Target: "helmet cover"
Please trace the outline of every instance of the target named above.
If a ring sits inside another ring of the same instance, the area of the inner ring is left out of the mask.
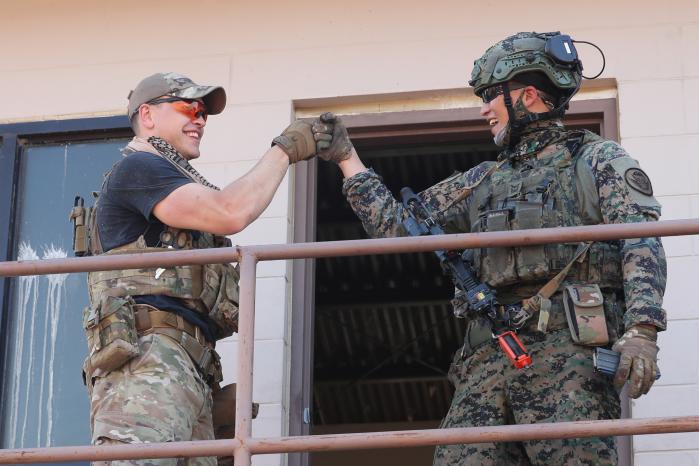
[[[483,90],[491,86],[513,80],[520,74],[536,72],[543,74],[562,95],[569,97],[576,92],[579,87],[582,77],[582,65],[578,59],[577,54],[570,38],[557,32],[547,33],[521,32],[504,39],[490,47],[480,58],[474,61],[474,65],[469,83],[474,89],[475,94],[480,96]]]

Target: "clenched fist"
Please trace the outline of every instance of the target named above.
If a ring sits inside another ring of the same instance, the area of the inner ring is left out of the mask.
[[[290,163],[295,163],[302,160],[307,160],[313,157],[321,151],[326,150],[331,146],[333,128],[325,128],[319,118],[312,123],[300,120],[295,121],[284,130],[281,135],[275,138],[271,144],[277,145],[288,155]]]
[[[337,163],[349,158],[353,147],[352,143],[349,138],[346,128],[339,117],[336,117],[333,113],[327,112],[320,115],[318,120],[314,123],[313,127],[315,131],[321,134],[331,134],[332,138],[329,147],[324,150],[319,151],[317,155],[323,160],[330,161]]]

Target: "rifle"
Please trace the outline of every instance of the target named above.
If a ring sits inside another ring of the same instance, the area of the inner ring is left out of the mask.
[[[470,308],[475,312],[483,315],[489,320],[493,334],[493,338],[497,340],[501,348],[517,369],[530,366],[533,361],[514,331],[510,317],[521,315],[521,304],[502,305],[496,300],[495,292],[488,285],[477,280],[471,264],[463,259],[463,255],[456,251],[436,250],[436,254],[443,270],[452,280],[455,286],[465,293]],[[432,216],[428,208],[414,192],[408,187],[403,187],[400,192],[403,205],[409,215],[402,223],[409,236],[441,235],[445,233]]]

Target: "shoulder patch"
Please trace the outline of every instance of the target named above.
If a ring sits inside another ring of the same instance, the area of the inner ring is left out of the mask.
[[[649,178],[644,171],[639,168],[629,168],[624,172],[624,177],[628,185],[632,188],[648,196],[653,196],[653,190],[651,182]]]

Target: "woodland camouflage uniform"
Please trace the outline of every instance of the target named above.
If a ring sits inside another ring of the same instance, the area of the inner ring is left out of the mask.
[[[491,337],[487,323],[465,310],[455,310],[464,317],[467,335],[464,348],[456,352],[449,374],[456,393],[441,427],[459,427],[607,419],[620,417],[620,400],[611,378],[593,371],[593,347],[574,344],[563,309],[562,289],[571,285],[598,285],[602,293],[610,346],[632,325],[649,324],[664,331],[667,319],[661,306],[666,276],[666,263],[662,244],[657,237],[593,243],[584,261],[574,265],[556,294],[551,297],[550,315],[545,333],[537,330],[536,314],[517,332],[534,360],[532,366],[523,370],[514,368]],[[652,187],[646,175],[620,145],[587,131],[565,129],[559,117],[529,122],[519,131],[518,141],[502,151],[496,161],[484,162],[465,172],[456,174],[418,194],[447,233],[454,233],[655,221],[660,217],[660,206],[652,194]],[[614,438],[596,438],[438,446],[435,456],[435,465],[617,464]],[[479,278],[495,288],[501,304],[517,303],[532,296],[571,259],[577,245],[548,245],[523,248],[484,249],[475,251],[475,268]],[[394,199],[379,175],[369,169],[343,180],[343,193],[371,237],[392,237],[406,235],[401,222],[407,217],[403,205]],[[507,223],[485,227],[493,214],[509,209]],[[539,214],[524,222],[511,214],[517,209],[521,212],[532,206]],[[546,258],[533,267],[526,266],[530,257]]]
[[[554,298],[547,334],[536,332],[536,318],[531,318],[532,325],[518,332],[534,361],[533,367],[523,371],[514,369],[493,340],[485,342],[469,357],[463,358],[461,350],[457,351],[449,375],[456,389],[450,410],[441,426],[449,427],[619,418],[620,412],[619,399],[610,379],[594,372],[592,365],[592,348],[575,345],[572,341],[562,309],[560,294]],[[631,187],[614,165],[636,164],[618,144],[587,133],[577,155],[581,162],[577,166],[598,185],[597,199],[585,199],[588,205],[575,205],[577,178],[560,177],[569,185],[558,188],[572,204],[560,211],[571,214],[563,219],[563,227],[584,224],[656,221],[660,214],[660,206],[652,198]],[[603,288],[611,338],[616,338],[628,327],[636,323],[650,323],[662,329],[666,327],[665,313],[660,306],[665,286],[666,265],[661,242],[656,237],[619,241],[620,263],[604,265],[607,276],[623,274],[623,283],[619,282],[615,288]],[[514,149],[503,152],[498,160],[502,165],[476,188],[490,191],[493,178],[508,182],[518,174],[535,172],[538,165],[556,160],[562,164],[570,164],[570,154],[564,146],[569,134],[559,120],[536,123]],[[343,192],[371,237],[401,236],[405,234],[401,223],[406,215],[402,205],[396,201],[376,173],[369,171],[344,180]],[[424,191],[419,195],[438,217],[448,233],[472,232],[469,218],[477,206],[472,205],[473,195],[457,202],[465,188],[478,182],[495,162],[485,162],[467,171],[456,175]],[[616,464],[616,455],[613,438],[591,438],[524,443],[530,459],[538,458],[541,464],[565,464],[574,458],[585,464]],[[521,464],[513,461],[520,455],[515,444],[467,445],[438,447],[435,464],[462,464],[467,455],[476,464],[498,464],[497,458],[508,458],[508,464]],[[503,303],[514,302],[534,295],[543,282],[537,281],[498,288],[498,296]],[[564,284],[579,282],[574,276],[584,272],[574,270]],[[467,328],[474,317],[466,314]],[[582,223],[572,223],[578,216],[583,218]]]

